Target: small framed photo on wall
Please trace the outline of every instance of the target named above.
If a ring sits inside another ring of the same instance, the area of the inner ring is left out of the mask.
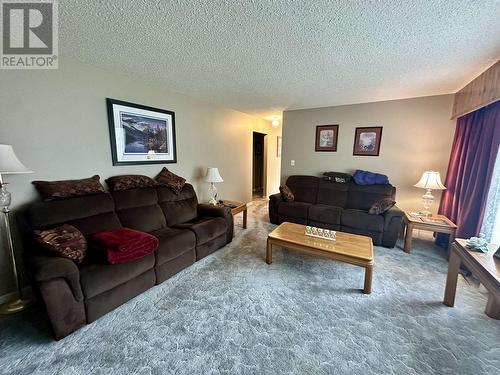
[[[315,150],[317,152],[336,152],[337,150],[338,133],[339,125],[320,125],[316,127]]]
[[[353,155],[362,156],[379,156],[381,141],[382,131],[383,127],[357,127],[355,130],[355,134],[353,151]]]

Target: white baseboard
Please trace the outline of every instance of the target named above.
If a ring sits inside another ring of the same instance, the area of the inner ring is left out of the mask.
[[[0,304],[2,304],[10,301],[17,297],[17,292],[13,292],[0,296]],[[22,288],[22,293],[25,295],[32,295],[32,288],[29,286]]]

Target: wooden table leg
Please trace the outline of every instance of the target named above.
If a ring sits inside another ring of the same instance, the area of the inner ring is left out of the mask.
[[[406,226],[406,230],[404,244],[404,251],[408,253],[410,253],[412,244],[413,228],[413,224],[409,223],[407,223]]]
[[[451,246],[455,239],[455,232],[453,232],[449,234],[448,248],[449,252],[451,250]]]
[[[450,250],[449,262],[448,271],[445,290],[443,303],[448,306],[453,307],[454,305],[457,284],[457,280],[460,266],[461,262],[460,258],[456,251],[452,246]]]
[[[365,273],[364,286],[363,293],[366,294],[370,294],[371,292],[372,280],[373,266],[371,265],[365,267]]]
[[[485,312],[485,314],[491,318],[496,319],[500,319],[500,303],[495,297],[495,296],[490,293],[489,296],[486,307]]]
[[[247,227],[247,210],[246,208],[243,212],[243,229],[246,229]]]
[[[266,262],[267,264],[271,264],[272,262],[272,243],[271,243],[268,238],[267,243],[266,258]]]

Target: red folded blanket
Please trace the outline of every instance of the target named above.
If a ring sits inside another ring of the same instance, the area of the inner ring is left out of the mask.
[[[116,228],[109,230],[100,232],[93,235],[90,238],[91,247],[104,255],[107,262],[111,264],[117,264],[122,263],[140,258],[149,254],[158,248],[159,244],[159,240],[154,236],[147,233],[127,228]]]

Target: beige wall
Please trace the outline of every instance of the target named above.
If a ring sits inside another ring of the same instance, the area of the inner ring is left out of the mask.
[[[178,163],[166,165],[173,172],[182,176],[194,185],[201,202],[208,199],[208,184],[202,181],[206,167],[217,166],[225,182],[218,185],[219,197],[247,201],[251,200],[252,130],[258,129],[273,135],[275,131],[270,123],[233,110],[220,107],[167,91],[167,87],[156,83],[145,82],[137,78],[82,65],[77,62],[61,61],[59,71],[0,71],[1,88],[0,93],[0,143],[12,144],[20,160],[36,173],[29,175],[10,175],[5,177],[13,196],[13,208],[36,199],[37,195],[30,182],[35,179],[50,180],[88,177],[97,173],[103,180],[109,176],[128,173],[155,176],[163,165],[112,166],[105,98],[108,97],[175,111]],[[4,246],[0,252],[0,296],[13,289],[10,267]],[[272,157],[267,177],[272,186],[279,184],[279,172],[274,165],[278,163]]]
[[[326,171],[354,172],[358,168],[388,175],[391,183],[397,187],[397,205],[403,209],[421,209],[421,197],[423,190],[413,187],[425,170],[436,170],[440,172],[444,181],[455,128],[455,121],[450,120],[453,95],[437,96],[342,106],[291,111],[284,112],[283,129],[282,181],[294,174],[320,175]],[[352,156],[355,127],[383,126],[380,157]],[[315,125],[339,124],[339,135],[337,152],[314,152]],[[437,210],[440,194],[435,192],[436,199],[432,210]],[[295,160],[295,167],[290,166],[291,159]]]

